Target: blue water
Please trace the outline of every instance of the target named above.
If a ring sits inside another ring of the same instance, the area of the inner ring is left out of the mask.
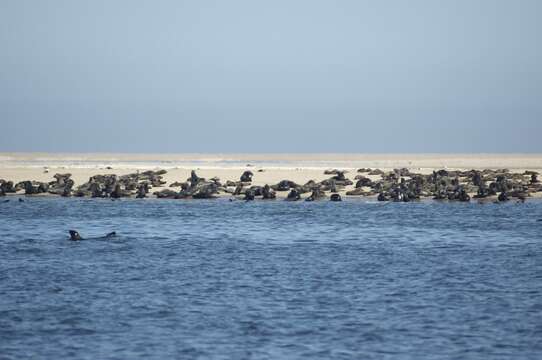
[[[130,200],[112,202],[108,200],[31,198],[23,202],[0,203],[0,359],[164,359],[169,358],[208,359],[542,359],[542,220],[542,201],[522,204],[370,203],[360,201],[299,203],[279,201],[261,202]],[[68,241],[67,229],[77,228],[83,236],[99,236],[117,230],[119,237],[109,240]]]

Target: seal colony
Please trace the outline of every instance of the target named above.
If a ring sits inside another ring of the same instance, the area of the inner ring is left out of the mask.
[[[198,176],[195,170],[191,171],[190,177],[183,181],[172,181],[167,188],[152,192],[153,188],[162,188],[168,184],[162,177],[168,172],[164,170],[137,172],[118,176],[114,174],[93,175],[83,184],[76,186],[70,173],[57,173],[50,182],[28,180],[16,182],[0,179],[0,197],[10,194],[39,195],[53,195],[67,197],[112,198],[110,199],[155,197],[162,199],[208,199],[225,196],[235,199],[250,201],[258,199],[263,200],[283,199],[287,201],[316,201],[320,200],[341,201],[343,196],[350,197],[373,197],[380,201],[407,202],[426,199],[466,202],[476,199],[487,199],[502,202],[513,200],[525,201],[529,197],[542,195],[542,185],[537,171],[512,172],[507,169],[470,170],[466,171],[440,169],[428,174],[417,173],[405,168],[386,171],[379,169],[359,168],[354,175],[345,170],[331,169],[323,171],[327,178],[320,181],[310,180],[302,184],[286,179],[271,184],[253,185],[254,173],[249,170],[243,171],[236,180],[222,180],[216,176],[209,179]]]

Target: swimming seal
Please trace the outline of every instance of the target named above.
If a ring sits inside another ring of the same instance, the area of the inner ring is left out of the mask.
[[[81,237],[79,233],[75,230],[69,230],[70,238],[70,240],[75,241],[86,240],[86,239]],[[111,232],[102,237],[92,238],[88,238],[91,239],[105,239],[109,238],[114,237],[116,236],[116,232]]]

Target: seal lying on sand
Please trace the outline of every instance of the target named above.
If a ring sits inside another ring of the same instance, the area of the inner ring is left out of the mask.
[[[79,233],[77,231],[73,230],[69,230],[70,235],[70,239],[74,241],[85,240],[87,240],[87,239],[81,237]],[[105,235],[105,236],[93,238],[89,238],[88,240],[92,239],[94,240],[97,239],[105,239],[109,238],[114,237],[116,236],[116,232],[112,232]]]

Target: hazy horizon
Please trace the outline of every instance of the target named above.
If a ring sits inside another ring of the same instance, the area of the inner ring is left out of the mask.
[[[542,153],[542,46],[540,42],[542,2],[527,0],[517,2],[501,1],[350,1],[332,2],[318,1],[276,2],[232,1],[228,2],[148,1],[43,1],[2,1],[0,14],[0,152],[127,153],[179,154],[186,153],[278,153],[393,154]]]
[[[71,155],[80,155],[89,157],[112,156],[131,158],[139,157],[150,158],[154,156],[160,156],[166,158],[177,157],[181,158],[189,156],[195,158],[209,156],[239,156],[240,158],[251,157],[265,157],[269,156],[275,159],[289,157],[309,157],[322,156],[337,159],[336,157],[356,158],[408,158],[412,156],[417,157],[430,157],[455,158],[460,157],[471,158],[490,157],[498,159],[519,157],[532,158],[537,158],[542,157],[542,153],[500,152],[465,152],[461,153],[457,152],[428,152],[410,153],[406,152],[400,153],[378,153],[330,152],[151,152],[118,152],[96,151],[73,151],[69,152],[61,151],[57,152],[37,151],[0,151],[0,156],[4,156],[8,155],[25,158],[40,155],[50,155],[53,157],[60,157],[64,159]]]
[[[69,154],[100,155],[166,155],[164,156],[175,155],[319,155],[331,155],[382,156],[400,155],[402,156],[415,155],[422,156],[441,155],[446,156],[455,155],[470,156],[489,155],[494,156],[502,155],[507,156],[522,155],[535,157],[542,155],[542,152],[313,152],[256,152],[258,151],[246,152],[221,151],[215,152],[169,152],[149,151],[145,152],[131,151],[47,151],[32,150],[28,151],[0,151],[0,154],[45,154],[58,155]]]

